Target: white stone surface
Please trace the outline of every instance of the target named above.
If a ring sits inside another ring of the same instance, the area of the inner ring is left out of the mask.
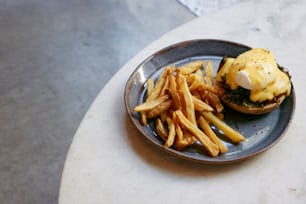
[[[232,6],[243,2],[249,1],[251,0],[178,0],[178,2],[179,2],[186,7],[193,13],[198,16],[203,16],[209,13],[217,11],[221,9],[227,8]]]
[[[262,0],[244,3],[194,20],[168,33],[149,45],[133,58],[113,77],[96,98],[76,133],[67,158],[62,178],[59,201],[61,204],[80,203],[213,203],[306,203],[306,138],[304,129],[306,106],[305,90],[306,84],[306,62],[305,58],[306,48],[306,1],[285,1]],[[147,142],[144,138],[132,125],[126,113],[123,98],[125,84],[129,75],[140,62],[154,52],[168,45],[181,41],[201,38],[209,38],[230,40],[256,47],[262,47],[272,50],[278,62],[290,70],[296,93],[297,102],[295,116],[289,129],[281,141],[271,149],[257,157],[242,163],[223,166],[212,166],[183,161],[175,158],[157,149]]]

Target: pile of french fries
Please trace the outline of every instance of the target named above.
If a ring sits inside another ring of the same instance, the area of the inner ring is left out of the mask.
[[[223,120],[223,106],[219,97],[223,93],[215,84],[215,80],[213,74],[213,68],[211,62],[198,60],[191,62],[179,67],[171,66],[167,66],[156,81],[150,78],[147,82],[147,87],[146,100],[141,104],[135,107],[134,111],[139,112],[141,117],[140,121],[142,125],[147,125],[147,120],[154,119],[157,134],[163,139],[165,147],[172,147],[178,150],[181,150],[188,146],[193,145],[197,140],[201,143],[209,155],[215,157],[228,151],[227,147],[211,128],[212,124],[220,130],[234,143],[238,143],[245,139],[241,134],[226,124]]]

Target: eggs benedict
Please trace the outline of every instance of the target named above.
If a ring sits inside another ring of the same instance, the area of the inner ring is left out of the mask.
[[[223,102],[231,108],[243,113],[252,114],[263,114],[271,111],[278,107],[289,94],[290,96],[291,86],[291,82],[288,73],[284,71],[284,69],[278,66],[270,50],[259,48],[253,48],[237,56],[236,58],[224,57],[220,64],[216,79],[217,85],[224,91],[224,95],[222,97]]]

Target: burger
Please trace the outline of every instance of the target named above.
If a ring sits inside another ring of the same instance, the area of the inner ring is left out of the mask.
[[[239,55],[235,58],[225,57],[221,60],[216,77],[216,83],[223,92],[221,98],[224,103],[231,108],[237,111],[248,114],[262,114],[270,112],[278,107],[291,92],[291,82],[289,74],[281,67],[277,64],[270,50],[259,48],[253,48]]]

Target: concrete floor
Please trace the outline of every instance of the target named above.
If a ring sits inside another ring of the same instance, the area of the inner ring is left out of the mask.
[[[66,155],[74,135],[82,118],[99,92],[116,71],[145,46],[168,31],[196,17],[175,0],[157,0],[153,1],[133,0],[117,0],[113,1],[105,0],[29,0],[25,1],[15,0],[0,0],[0,148],[0,203],[5,204],[21,203],[26,204],[40,204],[57,203],[61,175]]]

